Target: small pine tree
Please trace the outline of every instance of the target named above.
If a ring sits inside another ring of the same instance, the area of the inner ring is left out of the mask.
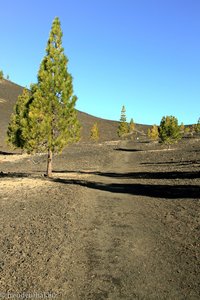
[[[135,129],[135,124],[133,118],[131,118],[129,125],[129,133],[133,133]]]
[[[92,141],[97,142],[99,139],[99,129],[97,123],[94,123],[94,124],[91,129],[90,136],[91,140],[94,140]]]
[[[183,123],[183,121],[180,126],[180,132],[183,133],[184,133],[185,129],[185,127]]]
[[[190,127],[185,127],[184,132],[186,134],[190,133]]]
[[[200,119],[199,117],[197,124],[195,124],[194,129],[194,130],[196,133],[200,133]]]
[[[16,123],[14,119],[18,120],[20,116],[20,112],[17,110],[13,119],[8,130],[8,137],[10,142],[16,146],[15,137],[17,134],[17,130],[19,130],[20,134],[18,134],[20,140],[18,145],[30,153],[33,152],[44,151],[48,153],[47,166],[47,175],[49,178],[52,174],[52,159],[53,153],[60,153],[66,145],[72,142],[78,141],[80,137],[80,127],[75,109],[75,104],[77,100],[77,97],[73,95],[72,75],[68,73],[67,68],[68,60],[64,53],[64,50],[62,46],[62,33],[59,18],[56,17],[53,22],[46,49],[46,55],[43,59],[38,74],[38,83],[32,86],[30,98],[22,101],[21,110],[23,114],[22,122],[15,126],[11,125]]]
[[[181,137],[180,130],[180,126],[178,125],[178,121],[176,117],[172,116],[165,116],[167,117],[163,117],[160,123],[159,130],[159,136],[162,144],[163,143],[169,144],[176,143]]]
[[[191,133],[194,134],[196,130],[196,124],[193,124],[191,128]]]
[[[129,132],[129,127],[126,121],[126,111],[125,106],[122,106],[121,115],[120,122],[118,127],[118,131],[117,132],[119,137],[123,137],[125,135]]]
[[[2,70],[0,70],[0,80],[4,79],[4,75]]]
[[[14,108],[14,112],[11,116],[10,122],[8,126],[7,135],[7,141],[15,148],[21,148],[21,149],[25,148],[26,143],[27,141],[27,137],[24,129],[27,128],[28,124],[28,119],[27,121],[28,113],[28,105],[30,98],[30,93],[28,89],[24,88],[22,93],[23,94],[18,96],[18,99]]]
[[[149,127],[148,132],[148,136],[151,140],[156,141],[157,141],[159,137],[159,133],[158,128],[156,125],[153,125],[151,129]]]

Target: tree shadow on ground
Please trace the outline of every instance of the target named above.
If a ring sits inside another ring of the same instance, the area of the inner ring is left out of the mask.
[[[187,199],[200,199],[200,186],[194,185],[169,185],[147,184],[143,184],[121,183],[106,183],[94,181],[82,180],[73,179],[53,178],[49,178],[51,179],[46,178],[41,174],[36,176],[30,173],[22,173],[12,172],[6,173],[0,172],[0,178],[31,178],[36,179],[40,178],[42,180],[47,180],[63,184],[71,185],[77,185],[85,187],[92,189],[105,191],[113,193],[117,193],[134,195],[139,196],[145,196],[157,198],[170,199],[180,199],[178,198]]]
[[[19,155],[19,153],[10,152],[0,151],[0,155]]]
[[[110,177],[124,179],[196,179],[200,178],[200,171],[196,171],[190,172],[191,171],[183,172],[176,171],[164,172],[130,172],[124,173],[108,172],[88,171],[66,171],[62,170],[64,171],[53,171],[56,173],[77,173],[81,174],[94,175],[106,177]]]
[[[31,172],[33,173],[17,172],[0,172],[0,178],[17,178],[21,179],[26,178],[35,178],[33,179],[40,178],[45,178],[44,173],[39,173]]]
[[[144,151],[139,149],[135,149],[121,148],[117,148],[113,150],[118,151],[131,152],[139,152]]]
[[[73,184],[93,189],[116,193],[128,194],[140,196],[145,196],[157,198],[173,199],[184,198],[192,199],[200,197],[200,186],[190,185],[160,185],[138,184],[132,184],[112,183],[106,184],[108,183],[103,183],[99,182],[82,180],[69,179],[54,178],[53,181],[58,182],[64,184]]]
[[[183,161],[172,161],[156,162],[144,162],[139,164],[144,165],[152,166],[156,165],[169,165],[167,164],[181,165],[179,166],[185,165],[200,164],[200,161],[198,160],[187,160]]]
[[[14,172],[7,172],[9,173],[5,172],[0,172],[0,178],[26,178],[31,176],[32,175],[28,173]]]

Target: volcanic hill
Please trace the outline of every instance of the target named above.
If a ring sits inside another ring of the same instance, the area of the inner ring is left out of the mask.
[[[13,111],[13,109],[18,97],[23,91],[23,87],[16,84],[8,80],[0,80],[0,151],[8,150],[8,146],[6,144],[6,135],[8,124],[10,120],[10,117]],[[96,121],[99,127],[100,137],[100,142],[105,141],[109,141],[118,140],[117,132],[118,122],[104,119],[96,117],[80,111],[76,111],[78,112],[78,118],[80,122],[82,127],[81,136],[81,142],[85,142],[89,141],[90,137],[90,132],[91,128]],[[137,123],[136,128],[138,133],[145,131],[147,126],[143,125],[138,125]]]

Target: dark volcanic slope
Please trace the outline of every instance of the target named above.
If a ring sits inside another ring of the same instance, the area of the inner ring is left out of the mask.
[[[22,93],[23,87],[22,87],[7,80],[1,80],[0,83],[0,151],[7,148],[6,145],[5,140],[7,128],[13,108],[16,102],[18,95]],[[90,134],[90,130],[94,123],[97,122],[99,127],[100,135],[100,141],[115,140],[119,139],[117,135],[117,131],[118,123],[117,121],[112,121],[99,118],[90,115],[82,112],[78,111],[78,117],[82,127],[81,141],[85,142],[89,140]],[[145,130],[146,126],[141,125],[137,125],[137,130],[141,131]]]

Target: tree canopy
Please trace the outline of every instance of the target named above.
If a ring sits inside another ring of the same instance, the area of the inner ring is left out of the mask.
[[[119,137],[123,137],[125,135],[129,132],[129,127],[126,121],[126,109],[124,105],[122,107],[120,121],[118,128],[118,131],[117,132]]]
[[[67,68],[68,59],[65,55],[62,45],[62,33],[59,18],[56,17],[53,22],[46,49],[46,54],[43,59],[39,68],[37,84],[32,85],[30,93],[25,90],[16,103],[15,110],[11,118],[8,130],[8,141],[16,147],[20,147],[31,153],[44,151],[48,152],[47,176],[51,176],[52,170],[52,153],[60,153],[67,144],[78,141],[80,137],[80,126],[77,117],[75,106],[77,99],[73,92],[72,77]]]
[[[159,136],[162,143],[170,144],[175,143],[181,138],[180,130],[180,126],[178,125],[178,121],[176,117],[172,116],[164,116],[161,121],[160,123],[159,130]]]

